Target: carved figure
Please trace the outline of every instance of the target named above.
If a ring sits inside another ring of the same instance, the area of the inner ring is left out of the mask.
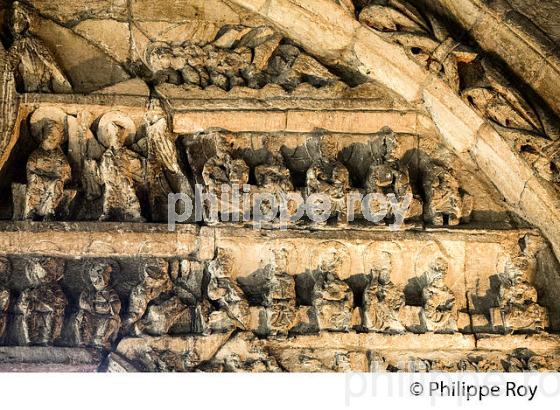
[[[404,293],[394,284],[390,281],[391,265],[390,255],[386,254],[387,258],[384,262],[384,266],[371,269],[371,280],[364,291],[363,299],[362,322],[363,328],[369,331],[388,333],[404,333],[405,329],[399,319],[399,314],[401,309],[405,303]]]
[[[168,273],[169,269],[168,262],[160,258],[142,260],[140,268],[141,282],[133,288],[130,295],[128,312],[125,321],[125,328],[129,330],[131,334],[136,335],[141,334],[143,331],[140,320],[146,312],[149,303],[153,300],[157,298],[162,294],[171,290],[173,286]]]
[[[274,259],[270,264],[266,265],[263,271],[266,285],[263,293],[262,304],[264,308],[266,334],[272,336],[287,336],[294,323],[296,316],[296,299],[295,282],[292,276],[287,273],[288,253],[286,249],[274,250]]]
[[[50,220],[67,213],[69,204],[75,195],[75,190],[65,190],[65,185],[71,180],[71,169],[68,160],[61,147],[65,137],[64,130],[64,124],[65,112],[55,108],[37,109],[32,115],[30,121],[32,134],[41,145],[29,156],[26,167],[27,185],[14,184],[12,188],[14,196],[14,219]]]
[[[163,222],[168,220],[168,194],[173,193],[182,193],[193,197],[193,191],[190,183],[180,168],[175,145],[168,131],[167,122],[165,118],[148,118],[146,126],[146,138],[148,162],[147,163],[147,170],[148,188],[152,220],[155,222]],[[174,210],[179,214],[183,214],[183,208]],[[177,201],[180,207],[184,206],[183,201]]]
[[[351,324],[353,305],[353,293],[349,286],[343,281],[339,279],[336,273],[339,260],[335,257],[324,260],[319,269],[312,273],[314,283],[311,296],[312,304],[317,320],[319,330],[338,331],[342,331],[346,332],[350,330]]]
[[[461,195],[459,184],[455,177],[447,170],[441,166],[431,163],[426,168],[422,182],[426,201],[424,209],[424,218],[428,223],[439,226],[444,225],[457,225],[461,222],[461,218],[468,219],[472,210],[472,197],[465,193]]]
[[[249,168],[243,159],[232,159],[229,154],[219,151],[218,154],[208,160],[203,167],[202,177],[208,193],[214,195],[215,205],[219,204],[218,208],[213,208],[211,203],[206,216],[209,222],[216,222],[218,210],[222,216],[222,220],[228,220],[230,215],[234,221],[234,214],[240,220],[240,216],[245,214],[245,210],[241,200],[234,201],[233,196],[234,190],[239,195],[242,190],[244,185],[248,184],[249,178]]]
[[[537,290],[527,281],[526,274],[529,267],[529,261],[525,258],[520,257],[506,263],[504,272],[498,275],[500,280],[500,284],[498,298],[498,308],[491,309],[491,317],[493,326],[498,330],[506,332],[534,332],[543,331],[549,324],[548,316],[546,309],[537,303]]]
[[[453,333],[458,331],[456,320],[456,310],[455,305],[456,299],[444,281],[448,271],[448,262],[439,256],[430,266],[427,272],[424,273],[426,284],[422,291],[423,308],[421,313],[423,324],[427,332],[442,333]]]
[[[9,259],[5,257],[0,257],[0,341],[3,340],[7,326],[8,322],[8,310],[10,305],[11,299],[11,294],[10,290],[7,286],[10,279],[11,271],[12,267]]]
[[[331,204],[330,215],[336,215],[338,222],[346,222],[347,208],[347,194],[350,190],[350,182],[349,173],[345,166],[337,161],[335,162],[320,162],[313,165],[308,169],[306,176],[306,193],[308,197],[314,194],[325,194],[330,200]]]
[[[25,262],[25,276],[32,286],[22,291],[16,302],[14,310],[15,316],[15,335],[18,345],[39,345],[43,346],[50,345],[60,337],[64,316],[64,311],[67,304],[67,300],[58,282],[63,277],[65,265],[63,260],[49,257],[38,258],[34,257]]]
[[[81,293],[79,301],[79,310],[74,320],[74,325],[77,338],[77,345],[92,346],[109,348],[117,335],[120,325],[120,318],[121,302],[119,296],[110,286],[111,275],[113,271],[113,267],[110,263],[104,262],[98,262],[90,265],[87,269],[87,274],[91,284],[91,289],[86,290]]]
[[[113,111],[103,115],[99,121],[97,132],[97,138],[105,150],[99,159],[89,159],[85,161],[84,170],[86,177],[89,194],[96,192],[101,194],[103,203],[102,208],[103,212],[100,218],[101,221],[123,221],[134,222],[143,221],[140,204],[135,188],[135,183],[143,183],[144,161],[139,155],[127,148],[136,133],[136,127],[129,117],[119,111]]]
[[[20,91],[30,93],[36,92],[55,93],[70,93],[73,89],[61,69],[44,43],[29,32],[30,24],[30,18],[28,12],[18,1],[13,3],[10,19],[10,31],[13,37],[13,42],[9,50],[11,64],[15,73],[16,83]]]
[[[250,314],[249,309],[249,305],[244,295],[242,290],[231,277],[233,266],[233,260],[231,255],[224,248],[219,248],[215,259],[208,264],[207,270],[209,274],[209,281],[207,289],[207,295],[211,303],[218,309],[210,314],[209,321],[209,325],[210,329],[216,332],[223,332],[235,329],[247,330],[249,326]]]
[[[408,195],[410,201],[404,219],[419,216],[422,212],[421,202],[418,198],[414,197],[410,180],[408,170],[400,164],[399,160],[395,155],[395,151],[396,141],[394,136],[388,136],[384,138],[383,151],[380,160],[373,163],[369,168],[365,182],[365,190],[367,194],[374,193],[385,195],[393,194],[398,203],[402,203]],[[392,210],[387,211],[387,219],[394,216]]]

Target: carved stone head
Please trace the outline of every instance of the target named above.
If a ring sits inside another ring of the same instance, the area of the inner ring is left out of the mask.
[[[91,264],[88,268],[88,275],[90,282],[96,291],[100,291],[105,289],[109,286],[113,269],[112,264],[105,262],[98,262]]]
[[[27,32],[29,28],[30,24],[30,19],[27,10],[17,1],[13,3],[10,19],[10,28],[11,34],[15,37],[21,36]]]
[[[58,258],[50,257],[31,257],[25,264],[25,274],[32,287],[39,286],[45,284],[52,284],[57,282],[63,277],[65,265],[64,261]]]
[[[168,272],[169,267],[168,263],[165,259],[159,258],[155,258],[153,259],[149,259],[144,261],[142,267],[142,273],[145,278],[150,278],[155,280],[159,280],[169,273]]]
[[[11,276],[12,268],[10,260],[6,257],[2,256],[0,256],[0,287],[5,287],[9,281]]]
[[[430,265],[428,272],[426,274],[427,283],[435,285],[443,283],[443,281],[448,272],[449,265],[446,259],[442,257],[437,257]]]
[[[105,114],[100,118],[97,130],[97,138],[101,144],[107,148],[120,148],[124,145],[133,142],[136,132],[136,126],[132,120],[124,113],[117,111],[112,111]]]
[[[34,111],[30,119],[31,132],[33,136],[45,151],[51,151],[61,146],[65,139],[65,123],[66,113],[59,108],[51,107],[43,107]]]

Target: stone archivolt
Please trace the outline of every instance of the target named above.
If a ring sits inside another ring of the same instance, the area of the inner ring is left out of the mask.
[[[559,162],[559,145],[560,131],[557,117],[537,102],[526,97],[494,67],[489,58],[458,42],[451,37],[444,25],[431,12],[421,12],[406,0],[374,0],[367,3],[359,12],[358,18],[360,22],[379,32],[383,37],[402,46],[410,58],[429,70],[442,76],[453,90],[495,127],[525,159],[536,171],[541,178],[556,183],[560,183]]]

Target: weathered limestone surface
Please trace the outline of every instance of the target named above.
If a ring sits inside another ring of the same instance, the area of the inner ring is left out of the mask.
[[[533,23],[554,35],[537,12],[532,23],[518,13],[529,4],[478,1],[336,0],[198,0],[62,2],[30,0],[0,3],[0,265],[0,371],[214,372],[559,371],[560,291],[559,144],[557,47]],[[288,219],[299,211],[289,197],[310,201],[318,194],[329,200],[326,219]],[[199,213],[182,218],[188,204],[170,198],[194,201],[200,193],[210,198],[199,203]],[[349,197],[391,199],[383,210],[383,202],[348,202]]]

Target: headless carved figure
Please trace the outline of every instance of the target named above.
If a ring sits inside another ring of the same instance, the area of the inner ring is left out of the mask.
[[[134,287],[130,295],[128,314],[125,324],[130,330],[131,334],[136,335],[143,333],[142,324],[140,320],[144,315],[150,302],[162,294],[171,290],[173,286],[170,278],[168,274],[168,263],[164,259],[144,260],[141,267],[142,281],[138,285]]]
[[[192,188],[188,180],[180,168],[175,146],[167,130],[167,124],[165,119],[158,119],[154,123],[147,126],[148,166],[147,172],[148,176],[148,187],[149,191],[152,220],[158,222],[167,221],[168,213],[168,195],[171,193],[183,193],[192,197]],[[174,210],[179,214],[183,214],[183,208]],[[182,200],[178,203],[183,205]]]
[[[31,92],[60,93],[71,93],[72,88],[62,71],[47,48],[40,40],[29,33],[29,17],[27,12],[18,2],[14,2],[12,11],[10,28],[14,41],[9,51],[12,65],[14,69],[16,80],[21,91],[31,93]]]
[[[15,305],[15,319],[16,337],[19,345],[51,345],[60,335],[64,317],[64,311],[67,304],[67,300],[58,282],[62,277],[64,270],[64,261],[52,258],[34,258],[26,262],[25,273],[32,286],[22,292]]]
[[[119,315],[121,307],[121,303],[119,297],[115,291],[109,287],[112,270],[112,266],[107,263],[97,263],[90,266],[87,271],[92,288],[82,292],[79,301],[79,309],[74,322],[78,345],[102,347],[108,348],[116,336],[120,325],[120,319]]]
[[[232,330],[236,328],[244,330],[248,328],[250,319],[249,306],[240,287],[231,278],[233,261],[230,255],[220,248],[215,259],[210,262],[207,269],[210,276],[207,291],[208,298],[218,309],[210,314],[209,323],[210,330],[220,332]]]
[[[216,196],[216,201],[219,205],[219,212],[223,215],[238,215],[245,214],[241,204],[233,205],[231,198],[232,190],[241,191],[244,185],[248,183],[249,179],[249,168],[243,159],[232,159],[230,155],[225,153],[221,153],[207,160],[203,168],[202,177],[208,193],[212,194]],[[215,222],[216,213],[212,209],[209,216],[209,222]],[[226,194],[222,197],[225,192]]]

